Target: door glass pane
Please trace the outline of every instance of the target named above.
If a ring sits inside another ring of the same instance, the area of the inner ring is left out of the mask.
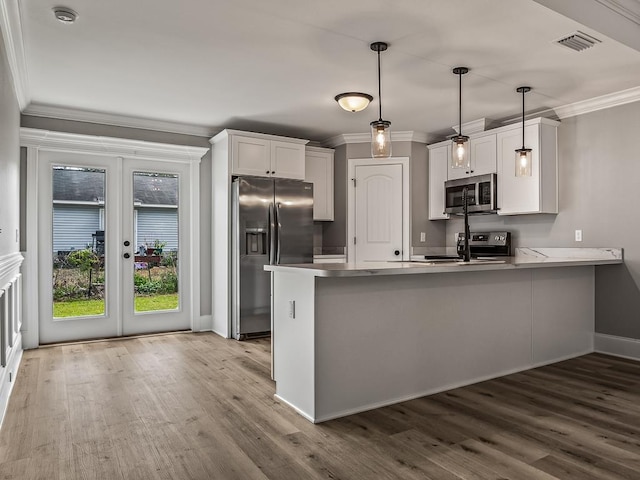
[[[134,281],[135,312],[174,310],[179,308],[178,281],[179,223],[178,198],[179,200],[178,175],[147,172],[133,172],[134,239],[136,250],[135,258]]]
[[[65,166],[53,166],[52,176],[53,188],[53,226],[52,230],[53,250],[53,318],[61,318],[105,315],[105,234],[104,219],[106,171],[101,169]]]

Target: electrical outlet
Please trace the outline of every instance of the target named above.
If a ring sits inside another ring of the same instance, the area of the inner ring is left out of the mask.
[[[580,229],[576,230],[575,231],[575,241],[578,242],[582,242],[583,238],[582,237],[582,230],[578,230]]]
[[[420,232],[420,242],[426,242],[426,232]]]

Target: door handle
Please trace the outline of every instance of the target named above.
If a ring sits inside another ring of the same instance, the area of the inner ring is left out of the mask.
[[[395,256],[399,256],[400,255],[400,251],[399,250],[395,250],[394,253]]]
[[[273,265],[275,261],[275,217],[274,204],[270,202],[268,212],[268,223],[269,223],[267,244],[269,244],[269,264]]]
[[[123,257],[126,259],[129,259],[131,257],[130,253],[126,252],[128,253],[124,253]]]
[[[281,247],[281,231],[280,214],[280,210],[281,204],[277,202],[275,209],[275,220],[277,227],[277,236],[276,243],[277,241],[276,258],[276,264],[278,265],[280,264],[281,252],[280,253]]]
[[[127,240],[123,242],[123,245],[127,247],[130,246],[130,241]]]

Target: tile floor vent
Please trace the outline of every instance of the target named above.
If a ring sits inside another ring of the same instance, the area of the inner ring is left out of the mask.
[[[577,31],[560,39],[555,42],[557,44],[579,52],[589,48],[601,42],[600,40],[594,37],[579,31]]]

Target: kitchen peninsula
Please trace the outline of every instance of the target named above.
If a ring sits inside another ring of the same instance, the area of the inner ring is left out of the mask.
[[[593,351],[594,321],[594,265],[622,263],[622,251],[618,249],[549,249],[516,249],[516,256],[500,262],[475,261],[465,265],[455,262],[388,262],[355,264],[293,265],[265,266],[273,275],[273,368],[277,397],[291,406],[310,421],[319,422],[473,383],[588,353]]]

